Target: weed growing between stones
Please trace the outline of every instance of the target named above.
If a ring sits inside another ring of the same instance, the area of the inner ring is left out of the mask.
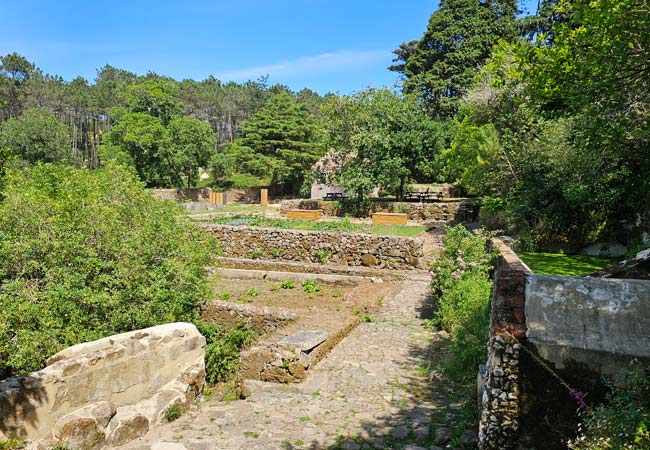
[[[180,403],[173,403],[166,408],[163,413],[163,416],[166,422],[172,422],[176,420],[181,417],[182,413],[182,409]]]

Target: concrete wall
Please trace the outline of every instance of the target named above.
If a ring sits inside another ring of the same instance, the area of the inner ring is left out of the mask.
[[[421,239],[353,233],[306,231],[223,225],[206,225],[206,230],[219,240],[223,254],[227,257],[244,258],[275,259],[287,261],[298,261],[315,263],[322,262],[318,252],[328,252],[327,262],[340,265],[376,267],[394,269],[412,269],[418,266],[423,255],[423,243]]]
[[[51,357],[46,368],[30,374],[0,381],[0,440],[12,437],[33,440],[42,440],[43,445],[63,445],[69,448],[96,449],[120,445],[145,433],[153,426],[163,421],[164,410],[175,402],[185,408],[201,391],[205,379],[204,360],[205,339],[191,323],[173,323],[118,335],[70,347]]]
[[[422,220],[438,222],[469,221],[475,220],[478,212],[478,207],[472,200],[447,200],[428,203],[384,201],[370,201],[369,215],[376,212],[405,213],[412,220]],[[343,216],[347,211],[337,202],[317,200],[309,200],[295,199],[293,200],[282,200],[281,205],[281,212],[285,213],[291,209],[297,209],[322,210],[325,215],[334,216]]]
[[[603,279],[587,277],[566,277],[531,275],[527,278],[525,308],[528,341],[547,359],[553,362],[560,368],[573,361],[583,362],[607,373],[610,365],[600,352],[629,357],[650,358],[650,281],[636,280]]]

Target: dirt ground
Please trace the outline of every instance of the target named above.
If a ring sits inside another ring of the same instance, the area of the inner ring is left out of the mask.
[[[353,283],[318,283],[281,281],[229,279],[216,276],[211,281],[213,288],[215,301],[224,301],[250,305],[260,309],[267,308],[273,311],[282,311],[296,314],[298,319],[268,336],[262,338],[266,340],[275,340],[300,330],[321,330],[334,335],[341,327],[356,316],[362,321],[373,321],[382,304],[384,297],[394,291],[398,284],[384,281],[374,282],[369,279]]]

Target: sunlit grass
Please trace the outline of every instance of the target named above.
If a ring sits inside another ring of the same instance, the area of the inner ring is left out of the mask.
[[[340,220],[318,221],[314,222],[305,220],[267,218],[251,215],[241,215],[229,217],[214,217],[211,222],[227,225],[236,225],[272,228],[305,230],[320,231],[338,231],[362,233],[369,233],[379,235],[388,235],[409,237],[416,236],[426,229],[422,226],[390,225],[376,225],[371,224],[355,223],[345,218]]]
[[[618,263],[618,259],[593,257],[580,255],[571,255],[556,253],[538,253],[525,252],[517,254],[528,266],[534,273],[543,275],[575,276],[584,275]]]

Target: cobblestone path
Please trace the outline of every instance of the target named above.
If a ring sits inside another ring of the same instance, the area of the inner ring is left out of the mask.
[[[179,443],[191,450],[226,449],[359,449],[366,448],[389,449],[439,449],[433,445],[434,428],[429,426],[436,415],[444,414],[447,403],[429,390],[426,375],[427,355],[432,334],[421,326],[420,309],[426,298],[428,283],[420,281],[404,281],[396,294],[384,300],[381,312],[373,322],[362,323],[311,371],[311,375],[302,384],[286,385],[260,382],[249,399],[230,402],[208,402],[174,422],[160,427],[130,444],[128,449],[149,449],[155,443],[154,450],[182,448],[171,443]]]

